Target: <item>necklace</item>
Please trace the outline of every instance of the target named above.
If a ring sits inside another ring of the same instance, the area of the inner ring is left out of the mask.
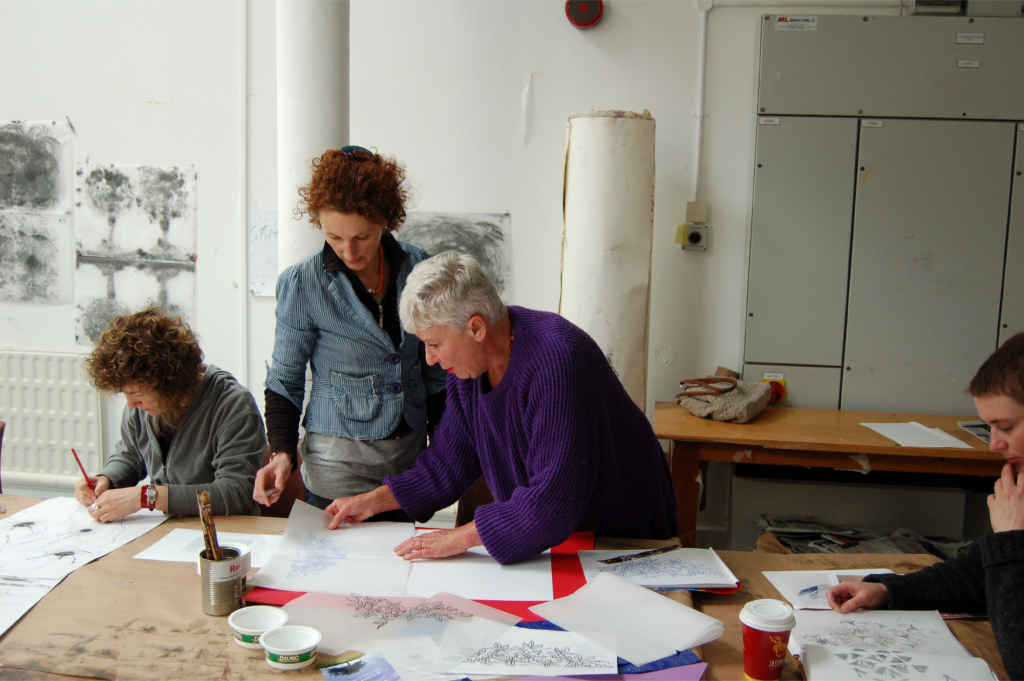
[[[384,272],[383,259],[384,261],[383,245],[379,244],[379,274],[376,289],[367,287],[367,291],[373,295],[377,295],[383,288],[384,282]]]

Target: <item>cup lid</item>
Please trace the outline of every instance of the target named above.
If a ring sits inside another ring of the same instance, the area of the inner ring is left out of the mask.
[[[791,606],[781,601],[773,599],[761,599],[748,602],[741,611],[739,617],[741,622],[751,627],[764,631],[788,631],[795,626],[796,620]]]

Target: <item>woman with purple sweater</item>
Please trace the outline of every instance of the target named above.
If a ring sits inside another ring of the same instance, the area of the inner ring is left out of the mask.
[[[562,542],[575,530],[592,530],[603,536],[664,539],[677,535],[675,500],[667,463],[646,416],[629,397],[598,345],[583,331],[556,314],[504,305],[480,265],[470,256],[447,252],[419,263],[410,274],[399,305],[403,327],[424,341],[427,361],[448,371],[448,407],[428,449],[421,453],[412,469],[386,478],[375,491],[334,501],[328,508],[332,528],[399,508],[421,522],[458,499],[483,474],[496,502],[476,509],[475,521],[461,527],[412,538],[394,549],[407,560],[453,556],[480,544],[502,565],[521,561]]]

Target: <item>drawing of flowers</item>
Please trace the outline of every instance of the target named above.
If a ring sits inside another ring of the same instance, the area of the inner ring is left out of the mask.
[[[480,650],[464,662],[488,665],[502,665],[511,667],[529,665],[564,668],[602,668],[606,664],[592,656],[585,657],[566,648],[549,647],[530,641],[519,645],[495,643],[491,646]]]
[[[297,558],[292,564],[286,576],[288,579],[305,577],[311,575],[317,575],[321,572],[330,568],[339,565],[340,561],[346,558],[346,554],[338,547],[326,540],[318,540],[315,535],[309,534],[306,541],[301,548],[296,549]]]
[[[447,606],[440,602],[434,602],[430,603],[423,603],[412,608],[402,615],[407,621],[412,621],[418,618],[425,619],[433,619],[439,622],[451,621],[458,617],[461,618],[468,618],[474,616],[470,613],[460,612],[458,608]]]
[[[357,617],[362,617],[366,619],[377,618],[373,621],[379,628],[391,621],[400,617],[407,612],[407,608],[397,602],[381,597],[371,597],[356,595],[352,595],[347,598],[355,608]]]
[[[659,560],[653,557],[635,559],[618,564],[600,568],[598,572],[608,572],[627,579],[631,577],[650,578],[664,575],[672,577],[685,576],[725,576],[722,571],[712,566],[679,559]]]

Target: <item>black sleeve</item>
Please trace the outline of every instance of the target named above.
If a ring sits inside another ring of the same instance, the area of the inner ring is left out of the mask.
[[[295,407],[291,400],[267,388],[265,392],[265,417],[268,439],[272,452],[283,452],[290,455],[292,473],[297,469],[297,447],[299,438],[298,431],[301,418],[301,410]]]
[[[436,426],[440,423],[446,408],[446,400],[447,390],[442,391],[426,396],[427,423],[427,433],[428,437],[432,437]]]
[[[890,596],[889,610],[937,610],[949,613],[984,613],[987,609],[985,587],[985,576],[979,543],[969,545],[966,555],[926,567],[914,573],[902,575],[890,574],[875,574],[864,578],[864,582],[878,582],[887,586]]]

